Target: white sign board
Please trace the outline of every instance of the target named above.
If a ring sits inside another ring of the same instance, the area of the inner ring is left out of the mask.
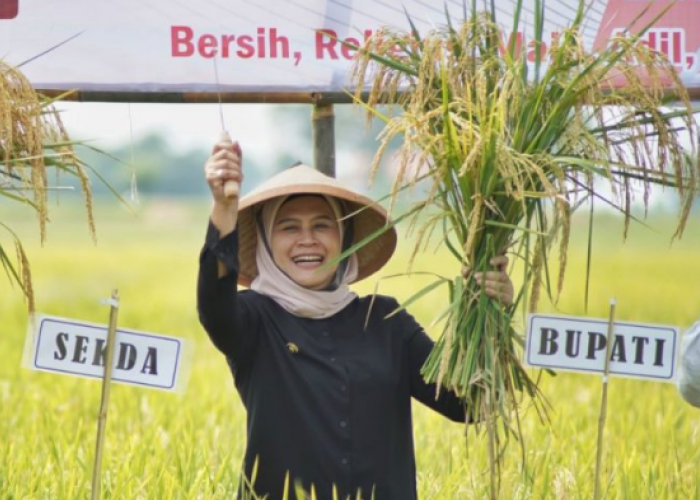
[[[421,34],[446,23],[446,8],[455,25],[464,17],[462,0],[435,1],[415,0],[296,0],[234,1],[212,0],[193,2],[165,0],[0,0],[0,58],[16,65],[58,46],[22,68],[36,88],[44,89],[75,89],[88,92],[191,93],[216,92],[213,59],[217,58],[222,92],[288,93],[344,92],[354,52],[341,44],[340,39],[357,45],[383,25],[408,33],[407,12]],[[634,20],[639,28],[652,21],[666,6],[674,6],[644,37],[643,42],[669,57],[686,87],[700,87],[700,29],[700,2],[664,0],[586,0],[586,17],[581,38],[589,50],[607,46],[611,37],[627,28]],[[544,43],[539,48],[546,63],[549,48],[575,15],[579,0],[545,1]],[[533,41],[534,3],[527,1],[523,3],[520,30],[514,41],[533,63],[537,47]],[[496,0],[496,20],[508,33],[512,28],[512,19],[518,0]],[[487,2],[477,1],[480,10]]]
[[[107,326],[48,316],[36,316],[34,320],[35,330],[28,332],[24,364],[30,369],[98,379],[103,379],[106,353]],[[112,381],[174,392],[184,385],[185,371],[182,366],[185,358],[185,344],[182,339],[155,334],[118,328],[116,338]]]
[[[529,316],[525,356],[526,365],[535,367],[591,373],[603,373],[606,353],[608,320],[533,314]],[[621,322],[615,322],[610,357],[610,374],[629,377],[671,382],[675,381],[678,359],[678,348],[680,333],[678,327]]]

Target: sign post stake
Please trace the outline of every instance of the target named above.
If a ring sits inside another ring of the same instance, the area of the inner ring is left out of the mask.
[[[332,104],[317,104],[313,106],[312,116],[313,152],[314,168],[322,173],[331,177],[335,177],[335,143],[334,120],[334,108]]]
[[[597,452],[596,462],[595,483],[594,500],[600,500],[600,476],[603,456],[604,434],[604,430],[606,422],[608,395],[608,383],[610,368],[610,359],[612,347],[614,340],[614,324],[616,304],[616,299],[612,298],[610,302],[610,312],[606,340],[606,349],[604,363],[604,370],[602,380],[602,391],[601,408],[599,416],[598,425]]]
[[[118,290],[114,290],[108,304],[111,305],[105,359],[105,367],[102,385],[102,389],[100,409],[98,419],[98,427],[96,443],[95,461],[93,470],[92,485],[92,493],[91,500],[99,500],[100,496],[101,482],[101,470],[103,447],[109,404],[109,400],[113,368],[114,352],[119,304]]]

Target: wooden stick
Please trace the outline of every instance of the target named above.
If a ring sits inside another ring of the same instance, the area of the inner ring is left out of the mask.
[[[598,422],[598,433],[595,482],[594,500],[600,500],[600,477],[602,465],[604,438],[604,430],[606,422],[608,395],[608,383],[612,345],[614,341],[614,325],[616,301],[613,297],[610,302],[610,313],[606,341],[607,339],[602,382],[602,390],[601,409]]]
[[[105,360],[105,369],[102,384],[102,390],[100,410],[98,418],[98,427],[96,445],[95,461],[93,470],[92,485],[92,493],[91,500],[99,500],[100,496],[101,482],[101,469],[104,439],[109,405],[109,400],[113,368],[114,352],[119,304],[118,290],[114,290],[110,302],[110,313]]]
[[[496,477],[499,473],[498,468],[498,464],[496,458],[496,441],[495,436],[497,423],[495,417],[490,415],[487,423],[488,445],[489,466],[490,480],[490,500],[498,500],[498,490]],[[489,414],[492,414],[492,408],[490,404]],[[493,397],[491,394],[487,397]]]
[[[217,89],[218,106],[221,128],[221,132],[219,141],[222,142],[232,143],[230,136],[225,126],[220,87],[217,62],[215,57],[213,59],[216,85]],[[240,187],[238,182],[231,180],[229,180],[224,183],[224,193],[226,197],[231,200],[239,198]]]
[[[500,487],[500,461],[498,457],[497,426],[497,417],[494,410],[494,404],[497,394],[495,377],[491,377],[491,385],[490,390],[486,393],[487,421],[488,447],[490,478],[490,500],[498,500]],[[495,337],[491,339],[492,345],[490,350],[494,351],[495,343]],[[492,362],[492,369],[495,362]]]
[[[334,112],[333,104],[315,104],[312,113],[312,128],[314,168],[322,173],[331,177],[335,177],[335,160],[336,156],[335,145]]]
[[[224,184],[224,193],[227,198],[231,200],[239,198],[240,192],[240,186],[238,182],[233,180],[227,180]],[[220,141],[225,142],[232,143],[232,141],[229,134],[226,130],[222,130],[220,136]],[[240,156],[240,149],[238,152]]]

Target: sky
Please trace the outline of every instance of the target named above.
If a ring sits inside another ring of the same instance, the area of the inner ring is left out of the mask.
[[[104,149],[127,144],[151,133],[157,133],[167,138],[175,152],[183,152],[193,149],[210,150],[213,144],[218,141],[221,133],[221,118],[218,104],[190,104],[114,103],[70,102],[64,101],[57,104],[57,109],[61,111],[61,118],[72,140],[90,140],[91,145]],[[270,166],[270,173],[279,170],[277,163],[282,155],[311,164],[313,159],[308,141],[300,143],[299,134],[286,128],[293,125],[279,122],[279,114],[273,114],[273,105],[257,104],[222,104],[222,110],[225,126],[232,138],[239,141],[244,153],[244,170],[247,165]],[[336,176],[350,187],[366,193],[372,156],[366,152],[352,150],[343,144],[342,137],[343,130],[336,126]],[[359,107],[354,109],[357,114],[358,133],[364,133],[364,115]],[[310,120],[312,108],[309,104],[308,109]],[[138,157],[133,160],[138,166]]]
[[[151,133],[159,133],[167,137],[175,151],[184,151],[195,148],[208,148],[220,138],[221,122],[218,104],[183,104],[97,103],[62,102],[56,106],[61,111],[61,117],[70,135],[76,139],[89,139],[93,145],[112,147],[129,142],[133,134],[134,140]],[[222,108],[225,125],[232,137],[237,139],[245,146],[246,152],[263,158],[271,156],[267,133],[272,125],[269,106],[258,104],[223,104]],[[285,134],[278,134],[279,146],[284,146]]]

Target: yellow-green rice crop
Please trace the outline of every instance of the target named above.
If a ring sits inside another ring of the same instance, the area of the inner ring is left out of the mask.
[[[97,211],[99,246],[93,246],[83,223],[62,224],[59,210],[54,219],[47,246],[40,248],[33,220],[12,220],[25,242],[34,269],[37,309],[48,314],[106,323],[109,309],[98,303],[116,286],[121,296],[120,324],[126,327],[185,337],[197,343],[188,390],[181,396],[122,385],[114,385],[107,430],[103,498],[113,500],[155,499],[234,499],[245,442],[245,415],[223,357],[211,346],[195,315],[195,283],[197,259],[208,212],[206,206],[190,208],[164,203],[147,206],[137,220],[113,214],[121,209],[113,205]],[[27,315],[21,292],[0,281],[0,500],[71,500],[88,498],[100,386],[96,381],[28,371],[19,367]],[[700,498],[700,411],[685,405],[672,385],[613,378],[611,388],[604,475],[606,500],[684,500]],[[669,230],[660,234],[633,225],[630,243],[621,246],[619,232],[622,220],[602,220],[596,227],[590,316],[604,317],[610,296],[619,298],[619,319],[685,325],[700,317],[700,223],[691,222],[684,240],[668,247]],[[587,499],[592,497],[600,377],[564,374],[544,379],[541,390],[554,407],[550,423],[544,425],[529,411],[522,424],[528,452],[524,463],[517,449],[510,450],[502,475],[501,499]],[[482,435],[471,434],[465,450],[464,428],[417,404],[413,407],[419,494],[422,500],[481,500],[489,496],[489,467]],[[570,279],[559,303],[560,313],[582,315],[585,253],[577,243],[570,259]],[[381,282],[379,291],[406,300],[425,278],[418,276]],[[426,326],[447,297],[435,295],[409,309]],[[447,258],[427,252],[419,255],[418,265],[443,273],[455,272]],[[404,271],[411,242],[404,246],[381,276]],[[585,239],[585,231],[574,221],[572,240]],[[649,222],[656,228],[669,227],[667,218]],[[358,291],[369,294],[376,284],[367,282]]]

